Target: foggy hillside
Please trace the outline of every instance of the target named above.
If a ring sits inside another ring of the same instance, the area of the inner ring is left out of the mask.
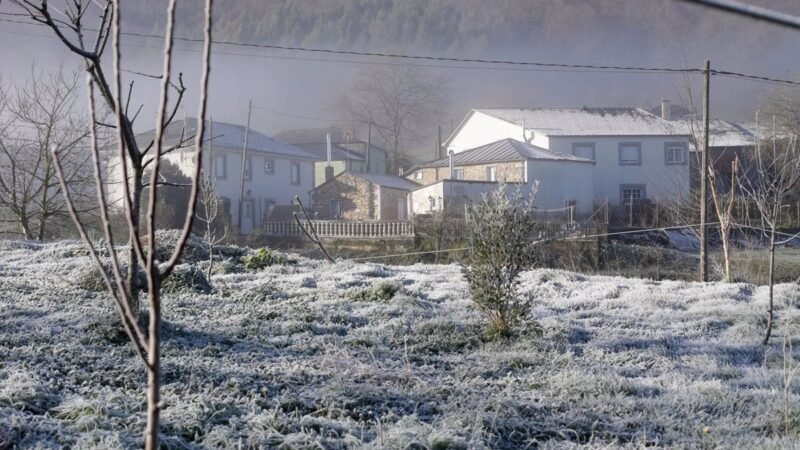
[[[478,58],[561,63],[648,67],[699,68],[708,57],[714,68],[789,79],[797,78],[796,56],[800,50],[798,35],[779,27],[675,1],[645,0],[630,2],[619,0],[417,0],[401,1],[379,0],[301,1],[279,0],[220,0],[215,3],[215,39],[235,42],[377,52],[383,51],[460,58]],[[253,127],[270,134],[288,128],[322,127],[342,123],[342,114],[331,104],[363,67],[378,64],[410,63],[448,80],[449,103],[440,120],[422,133],[427,136],[407,149],[419,155],[431,149],[437,124],[447,134],[472,107],[533,106],[656,106],[661,98],[684,101],[691,86],[696,104],[702,77],[678,74],[566,70],[370,58],[216,44],[214,51],[211,102],[215,119],[244,124],[248,98],[258,107]],[[10,80],[27,74],[32,54],[40,67],[57,64],[74,65],[77,60],[64,53],[56,41],[35,27],[2,23],[0,31],[23,33],[33,38],[0,49],[0,67]],[[711,96],[712,116],[725,119],[748,121],[775,84],[715,76]],[[163,1],[131,0],[124,2],[123,31],[159,35],[164,32]],[[159,72],[159,39],[125,36],[125,67],[142,72]],[[197,0],[178,2],[178,36],[197,37],[202,14]],[[197,44],[178,42],[176,63],[191,87],[199,68]],[[157,85],[156,80],[125,74],[137,83],[136,97],[149,111]],[[751,3],[791,13],[800,13],[800,1],[763,0]],[[11,66],[2,61],[26,62]]]

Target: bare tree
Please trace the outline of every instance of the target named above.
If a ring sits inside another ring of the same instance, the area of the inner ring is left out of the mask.
[[[774,127],[770,142],[764,144],[757,130],[757,140],[753,160],[748,163],[749,170],[740,172],[739,182],[744,192],[758,211],[767,229],[765,233],[769,241],[768,245],[769,261],[768,277],[769,289],[768,322],[763,344],[767,345],[773,328],[774,316],[775,248],[785,242],[776,241],[777,230],[781,211],[787,196],[800,182],[800,152],[797,147],[797,136],[791,135],[778,137]]]
[[[724,282],[731,282],[730,245],[730,233],[732,225],[735,223],[734,213],[734,209],[736,197],[736,181],[737,177],[738,157],[732,163],[731,179],[727,194],[719,190],[726,188],[723,186],[717,186],[718,182],[716,173],[712,167],[709,167],[709,183],[711,190],[711,195],[713,202],[719,225],[720,235],[722,241],[724,266]]]
[[[214,257],[213,256],[214,246],[221,243],[227,238],[228,228],[228,224],[222,224],[222,229],[220,233],[220,209],[223,205],[222,200],[216,190],[216,182],[214,175],[203,175],[201,182],[199,194],[200,210],[197,219],[204,224],[204,240],[208,246],[209,262],[206,278],[211,281]]]
[[[119,17],[114,15],[119,0],[66,0],[57,8],[52,6],[48,0],[12,0],[12,4],[20,8],[33,20],[49,28],[67,49],[81,59],[105,106],[112,111],[116,119],[113,124],[98,122],[99,126],[115,129],[118,139],[117,146],[119,150],[114,157],[119,163],[122,181],[124,209],[129,223],[127,280],[128,298],[134,311],[139,310],[139,293],[144,287],[137,282],[138,262],[143,259],[143,250],[138,240],[141,219],[145,169],[159,159],[154,156],[157,141],[161,138],[163,130],[173,121],[180,107],[186,89],[180,75],[174,83],[170,78],[159,77],[162,83],[172,88],[176,97],[169,111],[158,125],[154,138],[144,145],[138,144],[134,130],[134,124],[141,110],[141,106],[134,111],[130,109],[134,84],[130,82],[127,92],[123,92],[119,51],[114,50],[112,79],[108,77],[103,64],[103,60],[108,40],[119,27]],[[183,141],[161,150],[161,155],[169,153],[183,146]],[[96,23],[86,23],[94,17],[98,17]]]
[[[61,70],[47,74],[38,74],[33,66],[30,80],[25,84],[9,89],[0,87],[0,105],[6,105],[9,119],[0,129],[0,206],[17,226],[18,232],[27,239],[43,240],[53,220],[67,219],[68,215],[55,174],[55,170],[50,149],[54,146],[62,156],[67,183],[72,190],[79,208],[83,212],[88,211],[87,202],[93,182],[91,175],[86,174],[90,160],[85,144],[88,133],[87,127],[77,121],[74,110],[80,76],[77,72],[66,75]]]
[[[416,67],[408,66],[375,66],[363,70],[336,101],[335,107],[348,116],[355,123],[365,126],[371,123],[388,152],[390,173],[396,174],[401,164],[408,159],[406,152],[408,145],[436,130],[436,123],[447,101],[446,79],[429,75]]]
[[[201,174],[211,46],[212,0],[205,0],[204,12],[203,69],[200,92],[198,128],[195,140],[195,169],[192,178],[190,200],[181,235],[168,260],[162,264],[156,260],[156,226],[159,167],[162,156],[171,150],[163,145],[163,132],[176,111],[168,112],[169,96],[171,89],[173,36],[176,0],[170,0],[167,9],[163,67],[160,77],[160,93],[154,138],[151,145],[140,151],[132,131],[132,122],[127,115],[127,104],[123,107],[121,92],[120,43],[120,0],[109,0],[102,4],[95,0],[85,4],[78,0],[67,1],[63,10],[58,13],[67,20],[51,16],[47,0],[14,0],[15,4],[23,8],[35,20],[49,26],[69,49],[80,56],[86,62],[90,142],[97,198],[108,255],[106,264],[89,236],[72,199],[58,149],[53,150],[54,163],[70,214],[96,265],[99,269],[105,285],[117,305],[125,329],[137,353],[144,362],[147,374],[147,428],[145,434],[145,449],[152,450],[160,448],[159,437],[161,366],[160,344],[161,338],[161,284],[172,272],[185,247],[193,225]],[[105,191],[107,182],[100,164],[101,154],[97,138],[98,117],[96,113],[95,90],[114,111],[118,155],[123,168],[124,204],[132,250],[128,271],[136,274],[140,260],[145,262],[149,318],[145,333],[132,306],[133,296],[138,295],[133,281],[123,273],[120,256],[115,248],[109,218],[109,202]],[[143,171],[146,165],[152,164],[147,206],[146,223],[149,238],[145,247],[138,220],[139,205],[142,181],[140,172],[133,177],[135,195],[129,195],[127,172],[129,164],[137,171]],[[101,5],[101,24],[92,47],[85,47],[82,21],[91,5]],[[116,94],[112,92],[100,65],[100,56],[109,36],[113,36],[114,85]],[[63,33],[64,28],[77,34],[74,41],[68,39]],[[181,82],[177,90],[179,103],[185,90]]]

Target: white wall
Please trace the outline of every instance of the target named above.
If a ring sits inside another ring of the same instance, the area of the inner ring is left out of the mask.
[[[646,197],[654,201],[667,201],[689,194],[689,165],[666,165],[664,149],[666,142],[685,142],[688,148],[688,137],[664,136],[621,136],[617,137],[550,137],[550,149],[561,153],[571,153],[573,142],[593,142],[595,146],[594,195],[596,199],[602,201],[607,197],[611,204],[620,204],[620,184],[641,184],[646,186]],[[619,165],[619,142],[641,142],[641,165],[629,166]],[[685,158],[688,162],[688,153]]]
[[[456,153],[508,138],[523,141],[522,127],[474,110],[458,132],[448,144],[448,150],[452,149]],[[527,140],[532,138],[531,144],[544,148],[548,147],[548,137],[528,130],[525,134]]]
[[[538,187],[533,206],[541,210],[561,209],[567,206],[567,201],[572,200],[576,201],[576,214],[588,214],[592,212],[594,200],[594,165],[587,163],[580,163],[559,161],[529,160],[527,164],[528,178],[529,182],[538,181]]]
[[[309,160],[294,160],[287,157],[256,152],[249,152],[248,157],[252,162],[252,178],[244,182],[244,199],[253,201],[254,209],[254,227],[259,226],[264,213],[266,199],[274,202],[279,205],[290,204],[295,196],[299,196],[304,203],[309,204],[310,192],[314,186],[314,162]],[[231,213],[234,224],[238,222],[238,202],[241,178],[241,150],[231,150],[215,147],[212,156],[225,155],[226,173],[224,178],[216,178],[216,188],[218,194],[231,200]],[[110,200],[120,207],[122,197],[121,166],[115,161],[110,166],[108,195]],[[177,165],[185,175],[192,176],[194,170],[193,149],[186,149],[183,153],[179,152],[166,156],[165,159]],[[298,162],[300,166],[300,184],[294,186],[291,182],[291,162]],[[274,164],[273,174],[266,174],[264,168],[266,159],[271,159]],[[213,169],[209,163],[209,153],[205,150],[204,155],[205,159],[204,170],[213,174]]]

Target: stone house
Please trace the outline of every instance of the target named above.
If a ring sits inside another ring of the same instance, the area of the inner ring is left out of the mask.
[[[445,158],[417,166],[405,174],[408,179],[423,185],[412,192],[411,208],[412,214],[426,214],[447,209],[463,209],[464,203],[480,200],[482,194],[497,188],[498,182],[502,181],[522,190],[524,196],[535,190],[534,207],[541,210],[562,209],[571,206],[577,214],[590,213],[593,209],[593,169],[595,163],[591,160],[570,154],[555,152],[509,138],[459,152]]]
[[[404,178],[396,176],[358,172],[343,172],[318,186],[312,190],[310,195],[312,208],[317,218],[323,220],[374,221],[400,221],[407,220],[409,216],[409,208],[410,192],[418,187],[418,184]]]

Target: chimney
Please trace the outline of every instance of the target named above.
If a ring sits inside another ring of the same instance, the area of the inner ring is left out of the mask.
[[[405,171],[404,166],[403,168],[402,166],[398,168],[398,176],[402,176]]]
[[[325,167],[325,180],[326,182],[334,178],[334,170],[333,166],[329,165]]]
[[[672,119],[671,112],[671,104],[670,100],[666,99],[662,99],[661,102],[661,117],[666,120],[670,120]]]
[[[331,167],[332,165],[332,153],[331,134],[329,133],[326,134],[327,154],[327,166],[325,167]]]
[[[451,148],[448,153],[449,155],[449,179],[453,179],[454,171],[454,162],[453,160],[454,156],[454,152]]]

